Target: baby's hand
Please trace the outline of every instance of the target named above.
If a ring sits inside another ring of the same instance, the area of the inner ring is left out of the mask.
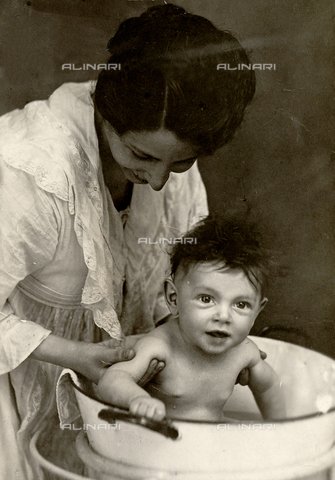
[[[129,410],[132,414],[145,417],[156,421],[160,421],[164,418],[166,413],[165,406],[163,402],[157,399],[153,398],[149,396],[144,395],[140,396],[134,398],[130,403]]]

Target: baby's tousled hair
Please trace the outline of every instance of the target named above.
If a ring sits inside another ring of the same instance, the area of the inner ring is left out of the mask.
[[[182,237],[184,241],[173,244],[170,254],[171,275],[173,279],[180,268],[185,275],[190,267],[202,263],[212,263],[217,264],[219,269],[226,268],[243,271],[251,283],[264,297],[266,293],[274,264],[271,252],[262,245],[262,236],[257,229],[256,224],[242,219],[235,218],[221,219],[208,216],[199,222]]]

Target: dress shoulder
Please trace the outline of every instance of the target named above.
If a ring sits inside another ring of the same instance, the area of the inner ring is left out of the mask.
[[[190,169],[182,174],[171,173],[170,178],[166,185],[164,206],[165,214],[168,222],[172,225],[178,225],[180,231],[176,231],[176,236],[182,235],[204,217],[208,215],[208,205],[206,189],[196,162]]]

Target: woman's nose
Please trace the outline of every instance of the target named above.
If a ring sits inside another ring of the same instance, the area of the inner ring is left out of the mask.
[[[149,183],[152,189],[156,191],[157,191],[161,190],[167,181],[169,177],[170,172],[167,168],[160,165],[158,165],[151,171],[150,172],[150,176]]]

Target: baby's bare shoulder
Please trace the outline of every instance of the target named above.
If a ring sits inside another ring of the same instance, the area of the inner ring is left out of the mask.
[[[165,325],[157,328],[145,335],[135,344],[134,349],[136,353],[142,352],[146,350],[151,352],[152,355],[156,354],[161,356],[163,354],[164,356],[169,353],[169,349],[170,345],[169,338],[167,334],[162,327]]]

